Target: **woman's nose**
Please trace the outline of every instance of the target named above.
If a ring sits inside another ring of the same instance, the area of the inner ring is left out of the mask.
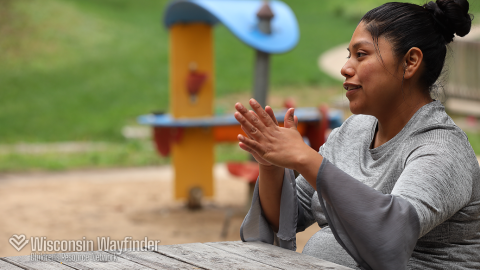
[[[354,68],[349,65],[349,61],[347,61],[340,71],[342,76],[346,77],[347,78],[353,77],[355,73]]]

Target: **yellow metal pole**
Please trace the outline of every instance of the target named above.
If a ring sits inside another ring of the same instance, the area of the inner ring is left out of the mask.
[[[212,26],[204,23],[191,23],[187,24],[175,24],[170,29],[170,108],[173,118],[213,116],[214,92],[214,67],[213,34]],[[187,198],[190,189],[196,187],[201,188],[205,197],[210,197],[214,196],[213,176],[214,154],[214,137],[212,128],[189,128],[184,130],[182,138],[179,143],[175,143],[172,148],[172,158],[175,175],[175,199],[182,199]],[[207,79],[194,99],[188,93],[186,83],[192,64],[200,72],[207,74]]]

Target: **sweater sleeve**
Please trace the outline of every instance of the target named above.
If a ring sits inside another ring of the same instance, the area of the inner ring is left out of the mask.
[[[420,232],[419,220],[415,209],[411,203],[400,197],[389,194],[384,194],[360,182],[339,169],[324,158],[319,170],[316,182],[319,199],[330,227],[337,241],[353,258],[361,269],[405,269],[414,248]]]
[[[418,215],[420,227],[419,237],[421,237],[438,225],[444,222],[465,206],[471,200],[473,184],[475,178],[474,173],[478,167],[475,155],[469,145],[463,144],[458,141],[452,141],[444,143],[439,142],[420,145],[409,156],[406,162],[405,168],[393,189],[392,194],[408,201],[415,209]]]
[[[314,189],[301,176],[296,179],[292,170],[285,169],[284,177],[282,185],[280,209],[279,227],[279,231],[275,233],[266,219],[263,212],[260,201],[258,187],[258,179],[255,187],[251,206],[241,226],[240,233],[241,238],[243,242],[258,241],[276,245],[291,250],[296,250],[296,233],[302,231],[315,222],[314,215],[312,212],[312,198],[314,198]],[[324,216],[321,213],[316,215]],[[297,185],[300,180],[301,184]]]
[[[452,141],[437,142],[430,141],[417,146],[407,157],[404,168],[393,189],[391,194],[383,194],[353,178],[325,159],[320,167],[316,182],[319,198],[330,226],[337,240],[354,259],[365,269],[404,269],[412,253],[418,239],[440,224],[447,220],[466,205],[471,200],[472,188],[477,164],[473,153],[465,143]]]

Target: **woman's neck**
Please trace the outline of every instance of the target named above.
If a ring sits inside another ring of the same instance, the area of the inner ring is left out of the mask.
[[[393,107],[387,112],[377,116],[375,116],[378,120],[378,126],[373,139],[371,147],[375,148],[380,146],[387,142],[397,135],[405,126],[413,116],[420,108],[429,103],[433,101],[430,97],[426,97],[421,99],[417,102],[411,102],[416,99],[404,100],[399,104]]]

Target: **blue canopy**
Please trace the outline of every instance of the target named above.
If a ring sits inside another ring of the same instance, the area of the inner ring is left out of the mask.
[[[262,5],[264,1],[251,0],[177,0],[171,2],[167,7],[164,18],[164,22],[167,28],[177,23],[203,22],[209,24],[223,23],[231,32],[243,42],[256,49],[268,53],[283,53],[293,49],[298,42],[299,38],[299,30],[296,18],[289,6],[282,2],[278,1],[269,1],[270,7],[274,15],[271,24],[272,34],[265,34],[258,29],[258,19],[256,14]]]

